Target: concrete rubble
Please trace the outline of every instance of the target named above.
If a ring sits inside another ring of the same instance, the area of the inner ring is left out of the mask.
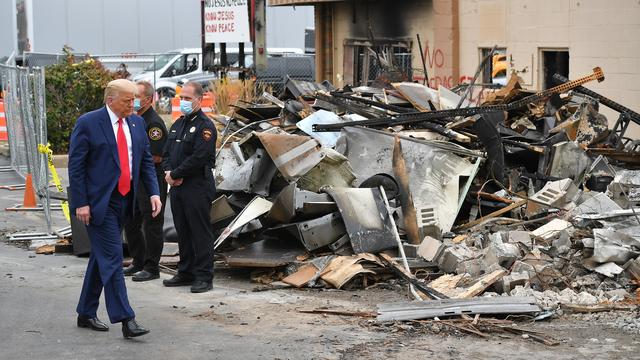
[[[256,104],[242,103],[243,117],[232,112],[216,121],[221,135],[216,170],[219,193],[236,215],[213,223],[218,234],[217,263],[234,268],[240,256],[242,265],[260,268],[287,263],[284,281],[296,286],[337,287],[364,286],[389,279],[389,267],[377,254],[385,254],[404,266],[405,276],[421,272],[435,274],[418,281],[442,294],[484,293],[535,297],[541,309],[551,309],[561,304],[596,305],[603,301],[628,300],[638,283],[640,257],[640,180],[638,142],[625,138],[620,123],[608,130],[606,118],[599,111],[599,101],[607,105],[613,101],[593,92],[589,97],[581,93],[579,85],[601,78],[601,70],[595,68],[593,74],[538,93],[525,90],[515,74],[507,87],[487,93],[483,104],[474,104],[461,97],[465,89],[432,89],[417,83],[381,83],[379,87],[348,87],[336,89],[326,82],[317,84],[290,79],[277,101],[270,95],[256,99]],[[640,123],[640,115],[615,102],[621,121]],[[265,118],[264,108],[281,109],[278,117]],[[258,211],[245,211],[259,199],[263,205]],[[414,297],[424,299],[433,297],[423,292]],[[329,255],[331,262],[313,262]],[[438,281],[438,273],[451,278]],[[325,274],[329,263],[332,276]]]

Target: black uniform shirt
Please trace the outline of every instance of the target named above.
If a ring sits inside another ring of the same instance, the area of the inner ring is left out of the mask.
[[[151,154],[155,156],[162,156],[167,139],[167,130],[164,122],[154,109],[150,107],[140,116],[144,119],[148,138],[150,143]]]
[[[217,135],[216,129],[212,121],[200,110],[187,116],[183,116],[176,120],[169,130],[168,141],[165,147],[163,157],[163,167],[165,171],[171,171],[171,178],[176,179],[202,176],[209,180],[213,181],[211,170],[214,166],[215,158],[215,150]]]

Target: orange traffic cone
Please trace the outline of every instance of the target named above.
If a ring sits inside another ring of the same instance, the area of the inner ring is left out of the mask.
[[[37,205],[35,195],[35,191],[33,185],[32,176],[31,174],[27,174],[25,185],[25,190],[22,207],[27,208],[35,208]]]

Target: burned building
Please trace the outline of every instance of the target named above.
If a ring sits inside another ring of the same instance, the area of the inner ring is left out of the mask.
[[[598,65],[607,70],[607,82],[594,85],[595,90],[619,100],[636,111],[640,109],[640,79],[637,71],[640,58],[639,28],[640,22],[640,4],[632,0],[619,1],[615,3],[571,0],[554,1],[460,0],[405,0],[401,1],[371,0],[338,1],[334,0],[268,0],[270,6],[303,5],[315,5],[315,13],[317,70],[316,74],[318,81],[329,80],[339,87],[346,85],[369,85],[380,75],[381,68],[392,69],[393,80],[423,81],[426,73],[430,87],[436,88],[440,85],[449,88],[473,80],[478,62],[495,47],[494,55],[489,64],[479,76],[477,83],[505,85],[510,73],[515,72],[523,79],[527,87],[542,90],[553,86],[552,76],[555,72],[573,80]],[[605,108],[603,112],[612,127],[618,115]],[[475,90],[470,101],[481,104],[484,93]],[[633,124],[629,128],[629,134],[636,137],[640,136],[640,126]]]

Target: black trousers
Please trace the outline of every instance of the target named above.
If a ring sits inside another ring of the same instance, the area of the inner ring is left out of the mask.
[[[164,214],[167,195],[167,184],[164,179],[164,172],[160,170],[156,169],[162,207],[161,211],[156,217],[152,217],[152,212],[149,197],[141,183],[138,187],[137,204],[135,209],[133,218],[125,225],[125,233],[128,244],[129,252],[133,260],[133,265],[135,268],[142,269],[155,274],[159,273],[159,263],[162,253],[164,241],[163,236]]]
[[[210,222],[209,212],[212,199],[208,194],[212,193],[203,177],[194,177],[185,179],[182,185],[171,188],[170,193],[171,209],[178,238],[178,242],[180,259],[178,265],[178,273],[186,277],[207,282],[211,282],[213,278],[214,245],[214,236]]]

